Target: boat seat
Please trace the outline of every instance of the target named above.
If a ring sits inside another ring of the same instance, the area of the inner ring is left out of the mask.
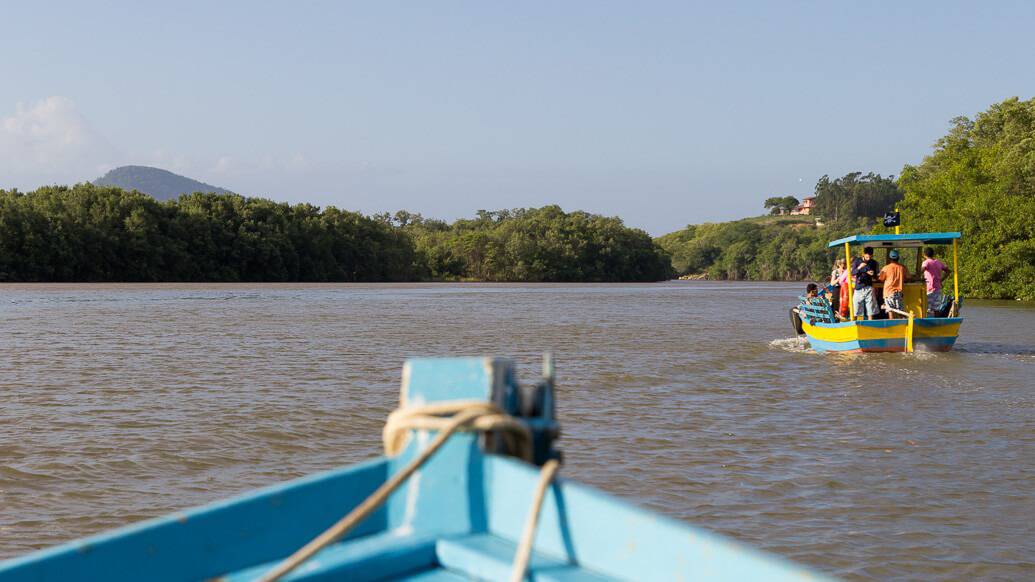
[[[838,320],[829,301],[823,297],[809,298],[805,296],[799,296],[800,304],[798,308],[800,318],[810,324],[821,323],[837,323]]]
[[[428,570],[436,567],[436,541],[434,537],[400,534],[392,531],[339,542],[326,548],[283,578],[284,582],[323,582],[333,580],[368,581],[398,578]],[[222,582],[250,582],[258,579],[278,564],[277,560],[227,574],[218,579]]]
[[[465,575],[455,573],[444,569],[439,568],[437,569],[429,570],[401,578],[407,582],[470,582],[471,579]]]
[[[490,534],[473,534],[457,537],[436,539],[432,537],[409,535],[388,532],[337,543],[320,552],[284,578],[284,582],[328,582],[334,580],[367,581],[392,579],[399,580],[418,580],[423,582],[478,579],[493,580],[509,578],[517,547],[514,543]],[[599,582],[611,579],[582,569],[577,565],[533,552],[529,563],[528,574],[531,580],[546,582]],[[221,578],[220,582],[253,582],[279,564],[276,560],[227,574]]]
[[[483,533],[467,535],[457,538],[443,538],[436,543],[436,552],[439,563],[447,570],[457,572],[476,579],[493,580],[509,580],[517,547],[515,543],[490,534]],[[575,564],[533,552],[529,563],[528,577],[537,582],[598,582],[612,579],[581,568]]]

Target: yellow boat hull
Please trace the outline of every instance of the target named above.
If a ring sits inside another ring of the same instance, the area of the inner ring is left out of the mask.
[[[802,327],[813,349],[818,352],[899,352],[906,351],[908,328],[907,319],[890,320],[852,321],[832,324],[824,323],[810,324],[804,321]],[[949,351],[956,342],[962,318],[920,318],[914,320],[913,343],[915,351]]]

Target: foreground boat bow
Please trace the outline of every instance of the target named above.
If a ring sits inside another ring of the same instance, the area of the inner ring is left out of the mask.
[[[384,504],[342,539],[319,552],[283,578],[287,580],[498,580],[510,577],[517,543],[526,524],[533,492],[540,477],[537,465],[559,457],[552,444],[558,430],[553,414],[553,386],[551,376],[533,386],[519,386],[509,360],[470,358],[434,360],[409,360],[403,373],[402,408],[452,401],[491,403],[527,427],[530,438],[532,464],[509,456],[510,441],[495,431],[457,433]],[[0,564],[0,581],[121,580],[181,581],[218,579],[231,582],[259,580],[282,560],[354,508],[427,447],[434,430],[407,429],[398,455],[295,480],[230,499],[80,540]],[[814,580],[821,577],[798,566],[677,521],[667,519],[563,478],[546,489],[527,577],[536,580]]]

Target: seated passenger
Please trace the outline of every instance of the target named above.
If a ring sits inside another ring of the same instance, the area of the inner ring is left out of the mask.
[[[891,250],[888,254],[888,264],[879,272],[879,280],[884,282],[883,292],[884,302],[888,312],[889,319],[895,319],[897,314],[890,310],[893,309],[903,311],[903,285],[910,277],[908,270],[899,263],[899,254],[897,250]]]
[[[806,294],[801,297],[801,307],[806,305],[814,307],[811,311],[820,311],[823,315],[817,319],[804,317],[802,319],[810,319],[810,323],[816,321],[827,323],[833,323],[837,322],[839,318],[834,312],[829,298],[831,295],[829,288],[825,288],[821,295],[818,286],[814,283],[809,283],[806,288]]]
[[[806,288],[806,292],[804,298],[810,302],[818,296],[818,285],[814,283],[809,283]]]

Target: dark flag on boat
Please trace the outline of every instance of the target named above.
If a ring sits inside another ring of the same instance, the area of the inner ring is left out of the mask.
[[[897,211],[884,213],[883,222],[884,227],[891,227],[900,226],[900,213]]]

